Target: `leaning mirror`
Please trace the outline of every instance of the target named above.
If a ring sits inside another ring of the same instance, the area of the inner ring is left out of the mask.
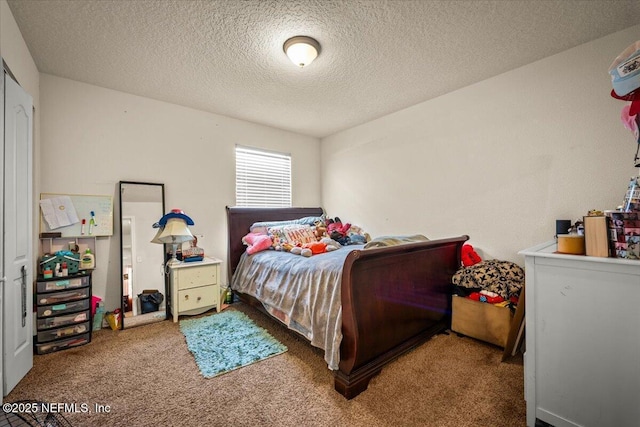
[[[164,245],[152,243],[157,231],[153,226],[164,214],[164,184],[124,181],[120,181],[121,289],[121,309],[124,314],[122,327],[127,328],[166,319],[166,285],[164,271]]]

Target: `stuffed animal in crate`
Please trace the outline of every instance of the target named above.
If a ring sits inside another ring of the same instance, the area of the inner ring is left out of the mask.
[[[248,254],[252,254],[268,249],[272,246],[272,239],[268,235],[260,233],[252,232],[242,237],[242,243],[248,246],[247,247],[246,251]]]

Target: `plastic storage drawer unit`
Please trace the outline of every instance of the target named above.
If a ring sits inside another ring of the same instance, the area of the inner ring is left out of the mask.
[[[34,349],[37,354],[44,354],[90,343],[92,330],[91,305],[92,294],[91,289],[91,271],[84,271],[75,275],[62,278],[45,279],[41,277],[37,281],[35,298],[36,308],[36,334],[34,338]]]

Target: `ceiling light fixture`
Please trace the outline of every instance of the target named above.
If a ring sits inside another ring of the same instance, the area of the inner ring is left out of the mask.
[[[310,64],[320,53],[320,44],[313,38],[305,36],[295,36],[284,42],[283,50],[292,62],[302,68]]]

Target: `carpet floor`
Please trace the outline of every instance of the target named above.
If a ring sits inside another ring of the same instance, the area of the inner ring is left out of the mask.
[[[227,309],[244,312],[259,326],[264,328],[290,350],[285,353],[214,378],[206,379],[201,375],[177,323],[166,321],[121,331],[102,330],[94,332],[91,344],[60,352],[34,357],[34,368],[3,401],[35,400],[47,402],[86,404],[90,411],[63,413],[74,426],[199,426],[209,425],[258,426],[413,426],[453,427],[472,426],[512,427],[525,426],[525,409],[522,355],[501,363],[502,349],[472,339],[451,334],[437,336],[383,368],[381,373],[372,379],[367,390],[349,401],[333,390],[333,377],[323,360],[322,353],[269,317],[240,302]]]

